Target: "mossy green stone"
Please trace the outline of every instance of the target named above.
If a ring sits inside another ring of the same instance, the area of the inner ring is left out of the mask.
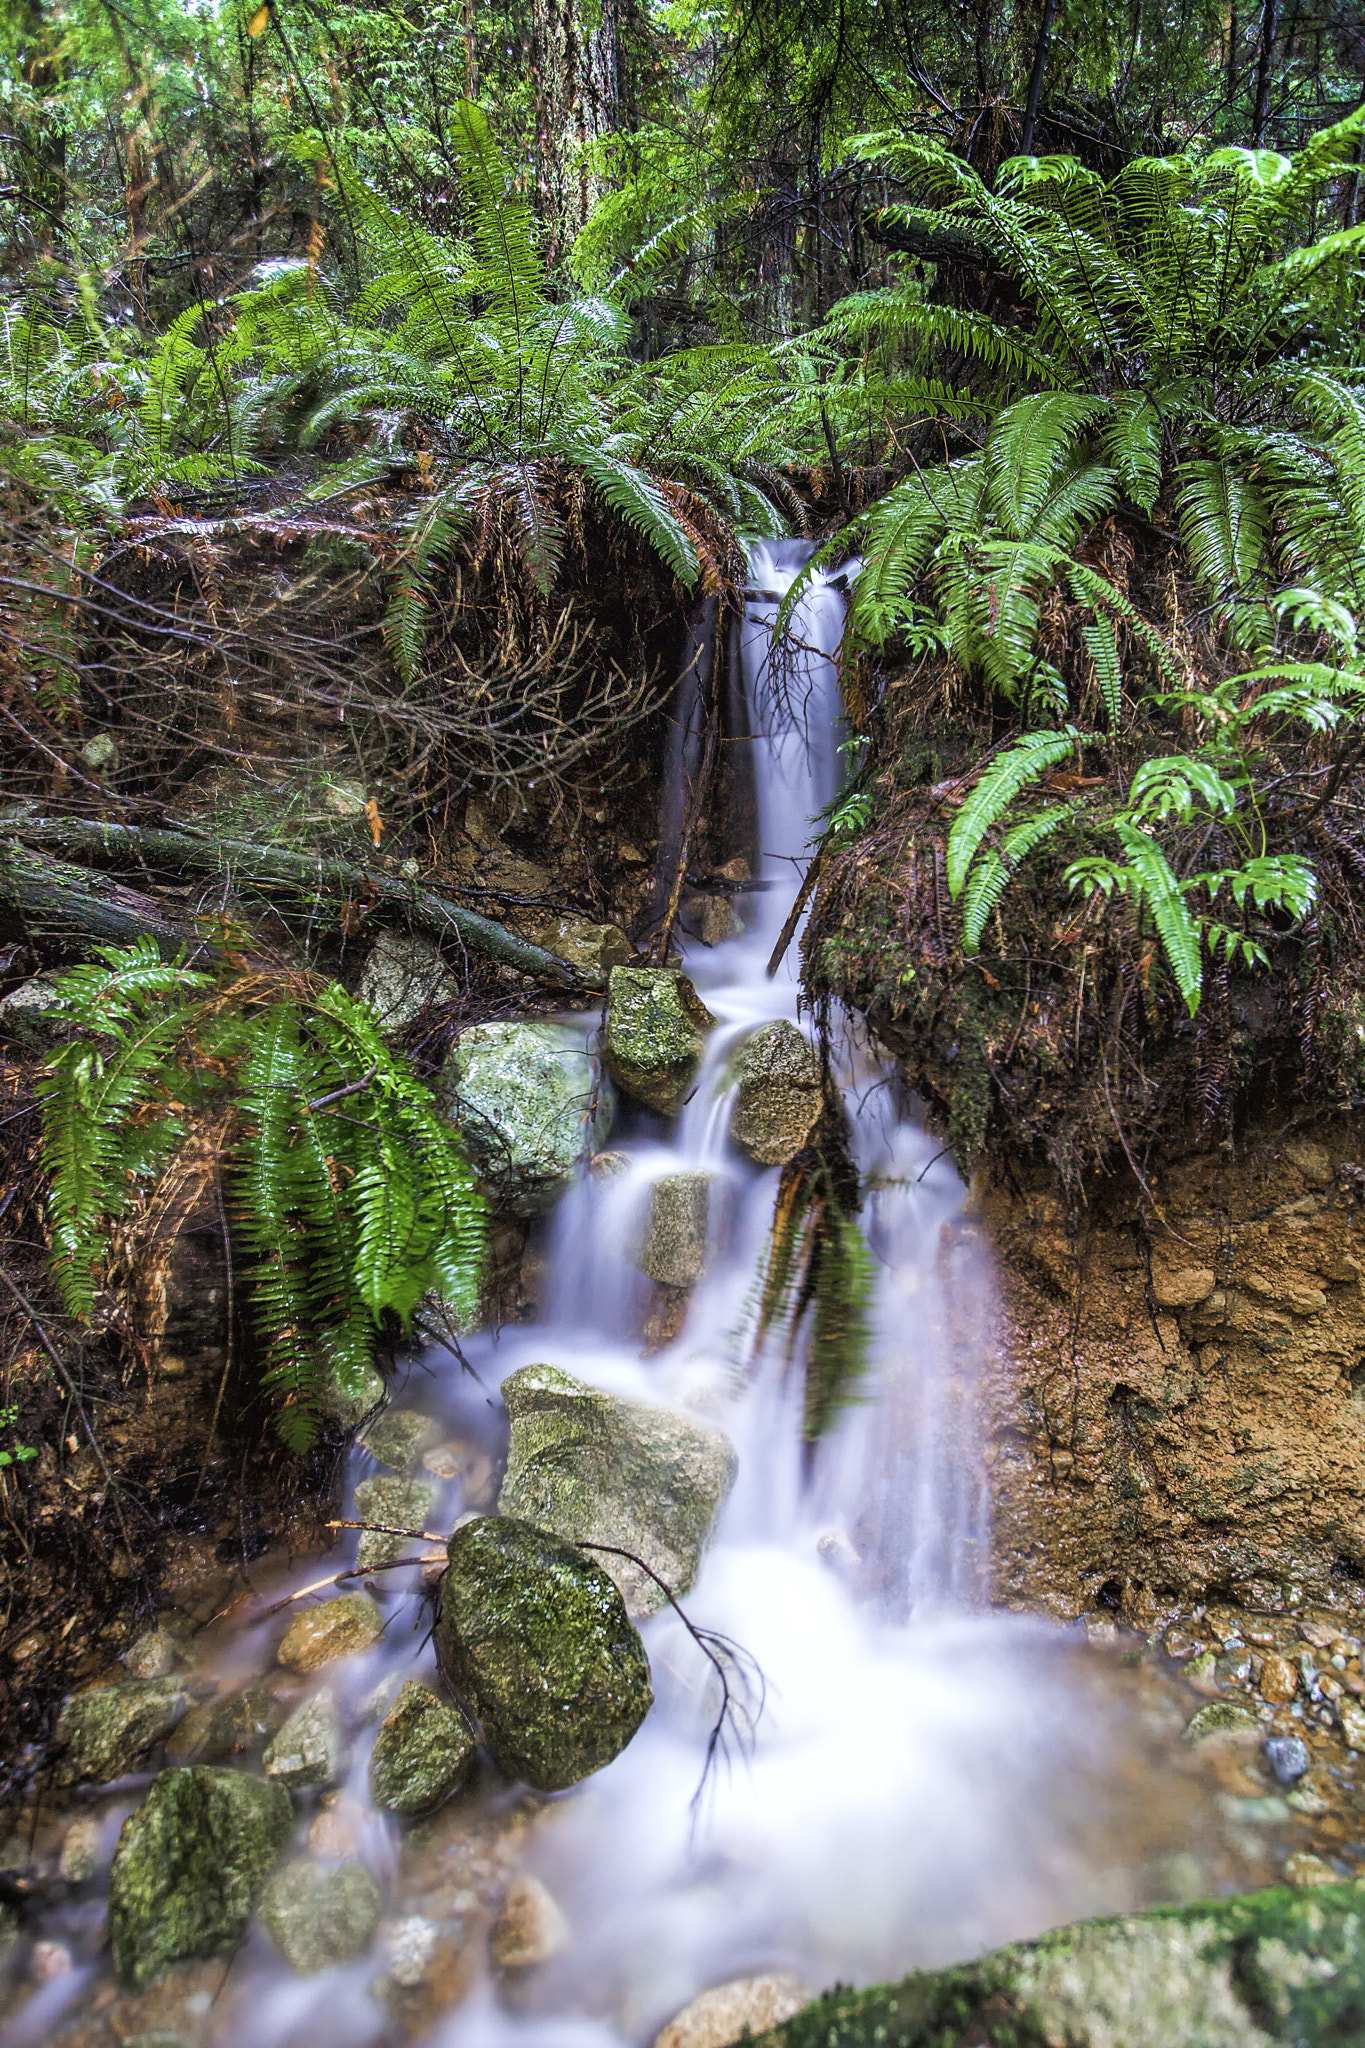
[[[362,1532],[356,1554],[357,1569],[364,1571],[395,1562],[414,1551],[414,1539],[393,1532],[407,1530],[421,1531],[436,1497],[436,1488],[430,1483],[399,1477],[377,1476],[359,1483],[354,1492],[355,1519],[382,1525]]]
[[[766,2048],[1052,2048],[1218,2048],[1321,2048],[1365,2040],[1365,1886],[1347,1883],[1301,1892],[1279,1888],[1227,1900],[1084,1923],[943,1971],[914,1973],[897,1984],[856,1991],[836,1989],[761,2038]]]
[[[791,1021],[779,1019],[757,1027],[745,1040],[729,1071],[736,1088],[730,1126],[730,1138],[757,1163],[765,1167],[787,1164],[810,1141],[824,1106],[820,1063],[811,1045]]]
[[[164,1771],[153,1782],[145,1803],[124,1822],[109,1879],[109,1931],[116,1971],[124,1989],[140,1990],[180,1959],[232,1950],[243,1937],[260,1890],[293,1831],[293,1807],[281,1787],[232,1770],[195,1766]]]
[[[550,1364],[522,1367],[504,1382],[502,1392],[512,1426],[507,1468],[499,1500],[500,1512],[531,1523],[573,1544],[602,1543],[639,1557],[675,1596],[690,1589],[717,1516],[733,1484],[738,1459],[725,1433],[664,1406],[602,1393]],[[588,1552],[619,1586],[632,1619],[641,1619],[666,1604],[663,1589],[627,1557]]]
[[[365,1954],[373,1943],[383,1908],[374,1879],[361,1863],[350,1861],[330,1867],[303,1856],[282,1866],[270,1877],[261,1900],[259,1917],[281,1957],[300,1975],[309,1975],[350,1962]]]
[[[450,1540],[437,1638],[445,1666],[477,1715],[489,1747],[502,1770],[540,1791],[562,1790],[609,1763],[630,1742],[653,1701],[648,1659],[614,1581],[579,1549],[516,1518],[494,1516],[475,1519],[458,1529]]]
[[[71,1696],[64,1705],[55,1734],[62,1751],[55,1775],[55,1784],[107,1783],[128,1773],[154,1744],[166,1738],[191,1702],[183,1680],[172,1676],[94,1688]]]
[[[440,1427],[429,1417],[416,1411],[389,1409],[376,1418],[365,1430],[359,1439],[360,1445],[381,1464],[397,1474],[408,1475],[414,1471],[422,1454],[438,1440]]]
[[[570,1026],[523,1020],[476,1025],[461,1033],[440,1078],[448,1113],[460,1126],[472,1166],[480,1178],[516,1215],[529,1216],[546,1210],[566,1192],[586,1153],[603,1143],[615,1108],[611,1088],[587,1049],[583,1032]]]
[[[1193,1745],[1211,1736],[1244,1732],[1260,1732],[1262,1725],[1254,1710],[1234,1700],[1217,1699],[1206,1703],[1195,1712],[1184,1730],[1183,1739],[1187,1744]]]
[[[477,1746],[462,1717],[419,1680],[405,1682],[377,1733],[368,1778],[375,1805],[409,1818],[432,1810],[452,1795],[467,1778],[477,1755]]]
[[[607,1070],[622,1091],[649,1107],[669,1116],[677,1114],[698,1073],[705,1044],[705,1034],[716,1024],[687,977],[677,970],[615,967],[609,977],[609,1003],[603,1050]]]

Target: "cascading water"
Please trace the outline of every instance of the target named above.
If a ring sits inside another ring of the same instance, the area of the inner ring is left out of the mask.
[[[718,1021],[697,1086],[674,1131],[636,1111],[618,1119],[611,1175],[583,1175],[552,1221],[544,1320],[467,1342],[469,1373],[443,1353],[417,1362],[408,1397],[495,1458],[501,1447],[496,1385],[517,1367],[546,1359],[609,1391],[677,1405],[723,1425],[739,1450],[738,1479],[685,1610],[692,1621],[739,1644],[763,1677],[740,1695],[728,1759],[705,1770],[718,1693],[714,1669],[668,1611],[644,1624],[657,1705],[619,1759],[541,1815],[531,1859],[570,1922],[569,1941],[510,2008],[487,1975],[434,2031],[438,2048],[639,2044],[703,1989],[753,1972],[786,1970],[812,1990],[950,1960],[1088,1911],[1136,1902],[1135,1838],[1124,1857],[1104,1843],[1106,1758],[1091,1690],[1056,1631],[985,1608],[988,1513],[973,1413],[990,1318],[990,1271],[955,1171],[908,1114],[888,1076],[852,1043],[839,1056],[876,1280],[866,1381],[810,1458],[801,1442],[801,1390],[781,1344],[753,1347],[753,1294],[773,1215],[778,1172],[751,1167],[727,1143],[730,1059],[747,1032],[772,1018],[798,1019],[793,952],[770,979],[765,966],[794,899],[815,815],[837,791],[839,588],[816,579],[794,614],[795,655],[779,674],[771,653],[771,622],[809,548],[756,544],[742,658],[755,766],[763,885],[745,897],[743,935],[687,955],[687,969]],[[390,2024],[372,1993],[375,1958],[300,1981],[255,1932],[223,1995],[203,1999],[193,2038],[248,2048],[363,2048]],[[369,1808],[361,1699],[383,1680],[432,1672],[427,1610],[413,1571],[375,1582],[388,1619],[381,1644],[328,1679],[355,1734],[343,1805],[350,1846],[384,1884],[399,1866],[398,1828]],[[631,1257],[653,1181],[684,1169],[713,1175],[709,1255],[679,1333],[650,1358],[639,1355],[649,1287]],[[78,1965],[39,1992],[0,2040],[8,2048],[46,2041],[89,1988],[99,1908],[88,1899],[51,1923]],[[274,1637],[260,1621],[236,1633],[218,1674],[246,1678],[269,1662]],[[490,1501],[466,1470],[431,1506],[428,1528]],[[138,1788],[106,1798],[103,1856]],[[355,1480],[373,1468],[357,1451]]]

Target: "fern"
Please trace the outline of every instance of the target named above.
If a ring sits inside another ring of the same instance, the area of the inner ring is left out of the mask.
[[[972,866],[962,897],[963,951],[969,956],[977,953],[986,923],[1018,868],[1033,851],[1056,832],[1070,814],[1069,805],[1057,805],[1029,817],[1007,832],[998,848],[986,847]]]
[[[950,831],[947,844],[947,879],[950,895],[955,899],[962,893],[972,862],[987,833],[1003,818],[1015,797],[1086,743],[1086,736],[1069,726],[1061,734],[1038,732],[1026,735],[987,766],[969,794]]]

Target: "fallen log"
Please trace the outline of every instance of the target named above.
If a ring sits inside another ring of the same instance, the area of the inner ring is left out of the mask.
[[[87,951],[92,943],[129,944],[144,936],[153,936],[164,957],[172,958],[198,937],[193,929],[170,918],[157,900],[110,877],[48,856],[13,841],[0,844],[0,911],[8,911],[38,950],[66,955]]]
[[[0,846],[0,899],[30,917],[77,928],[83,915],[88,935],[123,939],[137,935],[125,921],[115,933],[107,928],[117,914],[107,897],[122,886],[108,883],[102,894],[91,871],[43,858],[32,850],[42,845],[147,869],[220,874],[236,882],[313,899],[359,896],[436,935],[457,938],[462,945],[537,980],[569,989],[599,991],[604,977],[575,966],[503,926],[417,883],[331,855],[304,853],[251,840],[203,837],[184,830],[12,813],[0,821],[0,832],[9,835],[8,851]],[[175,929],[177,945],[196,935],[171,926],[154,900],[127,890],[127,919],[136,919],[138,902],[160,921],[167,939]],[[163,942],[163,933],[149,920],[137,927]],[[77,882],[84,878],[89,909]]]

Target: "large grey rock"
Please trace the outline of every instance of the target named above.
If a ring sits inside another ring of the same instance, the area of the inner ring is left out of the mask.
[[[406,1817],[431,1811],[452,1795],[469,1776],[478,1749],[462,1717],[419,1680],[405,1683],[378,1730],[368,1776],[374,1804]]]
[[[498,1503],[500,1512],[536,1525],[574,1544],[605,1543],[642,1559],[676,1597],[692,1586],[702,1554],[736,1471],[736,1452],[725,1433],[668,1409],[599,1392],[552,1365],[533,1365],[513,1374],[503,1383],[503,1396],[512,1424],[507,1470]],[[620,1588],[633,1620],[660,1609],[666,1597],[650,1576],[625,1558],[589,1552]]]
[[[583,1035],[572,1027],[522,1021],[478,1025],[461,1034],[442,1073],[442,1090],[448,1113],[462,1128],[470,1161],[478,1175],[516,1215],[531,1215],[547,1209],[566,1191],[585,1155],[603,1143],[615,1109],[609,1081],[586,1049]]]
[[[705,1035],[716,1023],[685,974],[673,969],[615,967],[609,977],[609,1003],[603,1053],[609,1073],[623,1092],[653,1109],[669,1116],[677,1114],[696,1079],[705,1045]]]
[[[191,1703],[183,1679],[160,1677],[95,1688],[71,1696],[65,1703],[54,1734],[61,1751],[53,1781],[59,1786],[109,1782],[130,1772],[156,1743],[165,1739]]]
[[[421,1530],[436,1495],[436,1488],[428,1483],[404,1478],[379,1476],[359,1483],[354,1492],[355,1519],[382,1524],[382,1528],[362,1531],[357,1549],[357,1569],[364,1571],[395,1562],[414,1549],[413,1540],[389,1531],[407,1529]]]
[[[262,1766],[267,1777],[292,1790],[316,1789],[334,1783],[341,1772],[343,1737],[335,1700],[329,1688],[324,1687],[290,1715],[263,1753]]]
[[[458,994],[458,985],[436,949],[424,938],[401,932],[381,931],[367,958],[358,989],[359,998],[371,1009],[381,1031],[387,1036],[401,1036],[428,1005],[447,1000]]]
[[[705,1171],[689,1170],[659,1177],[650,1190],[644,1233],[636,1253],[636,1262],[649,1277],[672,1287],[691,1287],[704,1269],[708,1245],[712,1176]]]
[[[818,1056],[798,1029],[784,1019],[758,1026],[744,1041],[730,1071],[737,1088],[729,1127],[732,1140],[758,1164],[767,1167],[787,1164],[808,1143],[821,1117],[822,1085]]]
[[[116,1971],[125,1989],[140,1990],[178,1959],[232,1950],[245,1934],[255,1899],[293,1830],[292,1805],[284,1789],[234,1771],[198,1766],[164,1771],[153,1782],[146,1801],[123,1824],[109,1879],[109,1930]]]
[[[450,1539],[437,1638],[445,1667],[480,1721],[486,1742],[503,1771],[543,1792],[564,1789],[609,1763],[632,1739],[653,1701],[647,1655],[612,1578],[581,1551],[519,1519],[495,1515],[467,1522]]]
[[[349,1860],[331,1866],[300,1856],[278,1868],[266,1883],[258,1914],[276,1950],[298,1974],[310,1975],[358,1959],[371,1947],[378,1929],[383,1905],[373,1878],[361,1863]]]
[[[43,974],[24,981],[0,998],[0,1036],[13,1039],[24,1050],[32,1052],[46,1051],[63,1039],[71,1028],[69,1017],[57,1006],[60,1000],[56,990],[57,975]]]
[[[1300,1890],[1278,1889],[1071,1927],[945,1970],[914,1973],[898,1984],[857,1991],[838,1987],[766,2036],[768,2048],[882,2048],[1039,2048],[1051,2043],[1080,2048],[1305,2048],[1365,2040],[1365,1890],[1356,1882]]]

